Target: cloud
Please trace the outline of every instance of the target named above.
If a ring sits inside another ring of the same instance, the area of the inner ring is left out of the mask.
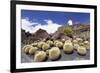
[[[23,29],[27,32],[28,32],[32,33],[34,30],[33,24],[34,25],[39,25],[39,23],[34,22],[30,22],[30,21],[26,19],[23,19],[21,20],[22,24],[21,22],[22,26],[22,30]]]
[[[53,32],[57,31],[58,28],[62,26],[62,25],[55,23],[51,20],[45,20],[43,21],[47,23],[44,25],[41,24],[37,22],[30,22],[30,21],[26,19],[22,19],[21,22],[22,20],[22,29],[23,29],[27,32],[33,33],[37,31],[39,28],[40,30],[40,28],[45,30],[49,33],[55,33]]]

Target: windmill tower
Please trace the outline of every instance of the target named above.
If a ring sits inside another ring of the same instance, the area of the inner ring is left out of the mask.
[[[73,25],[72,17],[70,16],[66,19],[70,19],[67,21],[67,25],[70,25],[68,26]]]
[[[69,25],[73,25],[73,23],[71,19],[69,20],[68,20],[67,24]]]

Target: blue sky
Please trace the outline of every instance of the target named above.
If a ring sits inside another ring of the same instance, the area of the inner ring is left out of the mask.
[[[73,24],[77,23],[86,24],[90,24],[90,14],[88,13],[83,13],[69,12],[65,12],[51,11],[43,11],[29,10],[21,10],[21,17],[22,25],[22,29],[26,30],[26,32],[30,32],[33,33],[37,31],[39,28],[40,30],[40,28],[45,30],[49,33],[53,33],[60,27],[64,25],[67,25],[67,22],[70,20],[72,20]]]
[[[83,13],[69,12],[63,12],[49,11],[42,11],[28,10],[22,10],[21,12],[21,16],[22,18],[26,18],[26,17],[31,21],[38,22],[42,24],[44,24],[46,23],[42,21],[45,19],[49,19],[52,20],[56,23],[60,24],[65,25],[69,19],[73,20],[74,24],[75,22],[79,22],[83,24],[89,24],[90,22],[90,14],[88,13]]]

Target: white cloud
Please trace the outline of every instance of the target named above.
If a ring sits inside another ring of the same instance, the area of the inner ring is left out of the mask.
[[[23,19],[21,20],[22,24],[22,29],[23,29],[27,32],[33,33],[32,32],[34,31],[34,27],[31,25],[37,25],[39,23],[34,22],[30,22],[30,21],[26,19]]]
[[[23,29],[27,32],[33,33],[37,31],[39,28],[40,30],[40,28],[45,30],[49,33],[53,33],[60,27],[62,26],[58,24],[53,22],[52,20],[43,20],[47,23],[44,25],[42,25],[38,23],[34,22],[30,22],[30,21],[26,19],[22,19],[22,29]],[[36,26],[33,26],[34,25]]]

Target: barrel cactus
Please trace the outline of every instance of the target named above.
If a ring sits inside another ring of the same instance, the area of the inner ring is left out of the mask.
[[[79,43],[83,42],[83,39],[81,38],[76,38],[76,39]]]
[[[88,51],[90,49],[90,45],[89,41],[84,41],[84,48],[85,46]]]
[[[49,59],[54,60],[56,60],[60,57],[61,53],[60,49],[57,47],[52,47],[49,51]]]
[[[28,54],[30,49],[33,47],[30,45],[26,45],[21,49],[27,54]]]
[[[46,51],[47,50],[50,48],[50,45],[46,43],[42,45],[42,50]]]
[[[56,46],[56,43],[60,41],[57,40],[54,40],[54,46]]]
[[[41,41],[39,42],[38,43],[38,48],[42,48],[43,44],[44,44],[46,43]]]
[[[53,41],[49,40],[48,39],[46,43],[50,45],[51,46],[53,46]]]
[[[73,44],[71,43],[65,43],[63,47],[64,52],[70,54],[68,53],[72,53],[74,49],[73,48]]]
[[[55,46],[59,48],[62,48],[63,47],[63,43],[59,41],[60,42],[55,43]]]
[[[46,54],[49,55],[49,50],[46,50]]]
[[[39,49],[36,47],[31,47],[29,50],[29,54],[33,54]]]
[[[86,55],[87,52],[85,47],[84,46],[80,46],[79,48],[78,46],[77,53],[80,55]]]
[[[65,43],[71,43],[71,40],[66,40]]]
[[[36,42],[35,42],[31,44],[33,47],[37,47],[38,43]]]
[[[79,42],[77,40],[73,40],[73,44],[77,44]]]
[[[78,49],[79,45],[80,44],[73,44],[73,47],[76,51]]]
[[[84,46],[84,43],[82,42],[79,43],[80,46]]]
[[[34,60],[36,62],[41,62],[45,60],[47,55],[46,56],[46,52],[42,51],[37,51],[39,52],[35,53]]]

